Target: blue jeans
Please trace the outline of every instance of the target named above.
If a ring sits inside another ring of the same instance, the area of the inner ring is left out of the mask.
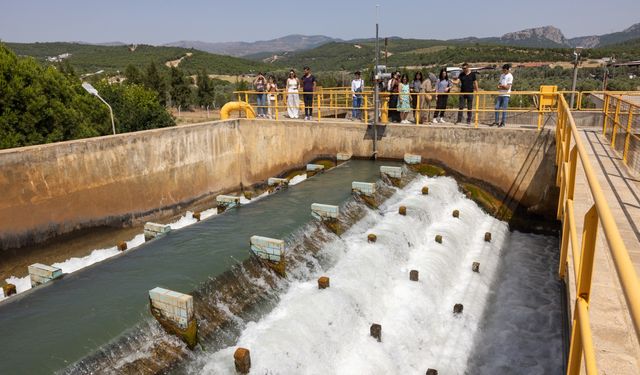
[[[258,94],[256,95],[257,109],[257,114],[260,115],[266,115],[267,113],[267,95],[265,94]]]
[[[361,119],[361,112],[360,108],[362,105],[362,100],[363,100],[362,96],[357,95],[353,97],[353,103],[352,118],[356,119]]]
[[[496,100],[495,109],[496,110],[495,115],[495,122],[497,123],[499,122],[499,118],[500,110],[502,110],[502,119],[501,123],[506,123],[507,109],[509,101],[510,96],[498,96]]]

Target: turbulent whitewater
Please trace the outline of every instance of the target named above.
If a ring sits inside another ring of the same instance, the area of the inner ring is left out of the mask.
[[[240,322],[242,329],[235,345],[196,353],[176,373],[234,374],[233,353],[238,346],[251,349],[252,374],[417,374],[433,368],[444,374],[487,373],[522,373],[541,374],[559,371],[562,367],[560,287],[553,274],[557,260],[557,240],[551,237],[509,232],[507,224],[488,215],[460,192],[454,179],[446,177],[432,178],[419,177],[384,203],[379,210],[369,210],[366,216],[339,238],[335,236],[319,251],[320,265],[304,277],[292,280],[283,291],[275,308],[257,320]],[[368,335],[372,323],[382,324],[382,343]],[[331,277],[331,288],[318,290],[316,278],[323,275]],[[409,281],[410,270],[419,270],[419,282]],[[463,314],[453,315],[453,305],[463,303]],[[377,234],[377,243],[367,243],[368,233]],[[480,262],[480,273],[472,272],[472,262]],[[397,214],[400,205],[407,206],[407,216]],[[484,242],[484,232],[492,232],[492,242]],[[429,195],[421,195],[421,187],[429,186]],[[452,216],[453,210],[460,210],[459,219]],[[433,239],[442,234],[442,245]]]

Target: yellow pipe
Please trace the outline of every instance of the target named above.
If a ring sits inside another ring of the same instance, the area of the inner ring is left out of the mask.
[[[229,119],[230,112],[235,111],[245,111],[247,119],[252,119],[256,117],[255,112],[251,105],[246,102],[240,101],[234,102],[228,102],[221,108],[220,112],[221,120],[225,120]]]

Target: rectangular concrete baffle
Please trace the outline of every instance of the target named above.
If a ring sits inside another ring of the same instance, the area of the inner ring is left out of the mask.
[[[324,171],[324,165],[316,164],[307,164],[306,166],[307,176],[310,177],[315,175],[316,174]]]
[[[376,184],[374,183],[362,182],[353,181],[352,184],[352,192],[356,192],[362,195],[372,197],[376,190]]]
[[[342,232],[340,224],[338,220],[339,210],[339,206],[322,204],[316,203],[311,204],[311,212],[313,217],[317,219],[322,221],[329,229],[338,235],[341,235]]]
[[[193,349],[197,343],[197,324],[194,313],[193,296],[177,292],[158,287],[149,291],[150,309],[152,314],[168,333],[174,334],[181,338],[187,344],[190,349]]]
[[[250,239],[251,252],[260,259],[265,260],[269,266],[282,276],[285,276],[286,271],[285,254],[284,255],[285,245],[283,240],[254,235]]]
[[[386,166],[381,166],[380,169],[380,173],[387,176],[391,178],[399,179],[402,178],[402,168],[400,167]]]
[[[144,232],[145,242],[155,238],[161,237],[165,235],[171,231],[170,225],[160,224],[151,222],[147,222],[144,226]]]
[[[411,154],[406,153],[405,155],[404,153],[404,159],[405,163],[410,165],[413,164],[420,164],[421,162],[421,155]]]
[[[315,218],[320,220],[337,219],[339,214],[339,206],[322,204],[317,203],[313,203],[311,206],[312,216]]]
[[[338,153],[336,157],[336,159],[339,163],[347,161],[351,159],[352,155],[351,153]]]
[[[62,269],[58,268],[47,265],[36,263],[28,266],[28,270],[32,287],[47,283],[58,278],[62,276]]]
[[[225,211],[230,208],[232,208],[240,206],[240,198],[236,196],[226,195],[219,195],[216,197],[217,207],[218,213],[221,213]]]
[[[268,186],[280,186],[287,187],[289,182],[286,178],[282,178],[270,177],[272,178],[268,178]]]

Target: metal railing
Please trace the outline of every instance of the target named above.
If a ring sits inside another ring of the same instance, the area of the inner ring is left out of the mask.
[[[622,98],[628,94],[617,94],[603,93],[603,124],[602,135],[610,142],[610,146],[622,155],[623,163],[636,173],[640,173],[640,100],[638,104]]]
[[[560,193],[557,216],[563,223],[559,271],[560,278],[566,280],[568,255],[570,249],[573,260],[575,290],[572,295],[575,296],[575,308],[572,321],[572,327],[567,374],[580,374],[583,356],[586,374],[597,374],[597,369],[589,313],[591,286],[597,233],[600,226],[604,233],[626,301],[629,312],[635,328],[636,336],[640,338],[640,283],[609,206],[595,174],[568,105],[564,97],[558,95],[558,118],[556,130],[556,162],[558,169],[556,184],[560,187]],[[588,188],[595,203],[584,214],[582,237],[579,243],[578,238],[574,196],[578,158],[583,168]]]
[[[438,93],[432,92],[407,94],[411,105],[408,117],[411,123],[420,124],[425,124],[431,121],[436,110],[441,111],[451,117],[452,112],[455,116],[460,110],[458,106],[460,97],[464,95],[473,95],[472,120],[473,125],[477,127],[481,124],[489,124],[494,123],[495,101],[500,92],[480,91],[475,93]],[[354,97],[349,87],[339,87],[335,88],[319,88],[311,94],[313,98],[313,116],[319,121],[323,118],[353,117],[354,110],[361,114],[360,120],[367,122],[373,118],[374,102],[374,93],[369,86],[360,94],[361,102],[359,106],[354,105]],[[510,102],[506,114],[509,122],[528,114],[532,116],[526,119],[533,125],[542,128],[545,114],[555,114],[557,106],[556,93],[552,93],[537,91],[512,91],[510,95]],[[258,114],[263,114],[271,118],[278,119],[288,116],[283,116],[289,107],[288,103],[291,93],[280,90],[270,93],[246,90],[248,91],[234,91],[238,101],[243,101],[251,104]],[[378,121],[382,123],[390,123],[390,115],[394,109],[389,107],[390,100],[393,95],[401,96],[402,94],[384,92],[380,94],[380,113]],[[437,96],[445,96],[449,99],[445,108],[436,108]],[[303,112],[304,108],[303,96],[305,92],[297,92],[299,103],[297,112]],[[467,109],[463,109],[462,114],[466,123]],[[456,118],[449,118],[449,122],[454,122]]]

